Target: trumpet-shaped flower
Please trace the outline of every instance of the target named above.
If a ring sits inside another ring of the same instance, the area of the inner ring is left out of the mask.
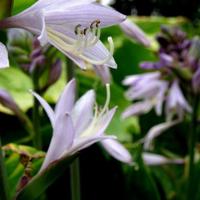
[[[93,111],[95,100],[95,94],[93,90],[89,91],[85,94],[75,103],[75,80],[73,80],[68,83],[60,97],[54,112],[45,100],[36,93],[32,92],[41,104],[45,110],[51,122],[53,129],[53,134],[47,154],[43,164],[41,170],[45,169],[48,165],[54,161],[59,159],[64,156],[70,156],[87,147],[101,140],[116,139],[116,136],[105,136],[105,130],[109,124],[115,112],[116,108],[108,110],[109,97],[110,99],[109,89],[107,89],[108,95],[107,100],[104,107],[99,112],[97,106],[95,107],[94,116],[93,115]],[[123,160],[125,162],[131,162],[131,157],[127,150],[122,147],[118,151],[117,157],[116,155],[115,147],[112,142],[110,149],[114,149],[107,152],[113,154],[115,158],[119,157],[119,160]]]
[[[4,44],[0,42],[0,68],[4,68],[9,66],[8,53],[6,48]]]
[[[126,77],[124,81],[123,82],[124,85],[129,85],[130,87],[126,93],[126,97],[131,100],[140,100],[140,101],[127,108],[124,112],[122,116],[124,118],[134,115],[144,114],[148,112],[149,112],[154,106],[156,111],[157,115],[161,115],[162,111],[162,107],[164,100],[168,84],[166,81],[160,79],[161,74],[158,72],[154,72],[152,73],[148,73],[140,75],[134,75]]]
[[[111,37],[108,38],[110,48],[109,52],[99,40],[100,36],[100,28],[120,23],[125,20],[125,16],[114,10],[108,7],[103,6],[94,2],[94,0],[39,0],[29,8],[15,16],[6,19],[0,22],[0,28],[23,28],[37,35],[42,45],[50,43],[66,55],[82,68],[85,68],[85,62],[88,62],[97,65],[105,64],[116,69],[116,64],[112,56],[114,47],[113,42]]]

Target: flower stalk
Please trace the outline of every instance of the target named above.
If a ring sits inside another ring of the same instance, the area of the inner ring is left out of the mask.
[[[192,118],[191,127],[191,131],[189,141],[189,169],[188,186],[188,194],[187,199],[191,199],[191,193],[193,189],[193,183],[195,168],[195,159],[194,161],[195,153],[195,148],[197,136],[197,132],[198,118],[199,98],[199,95],[197,95],[194,97],[193,108]]]
[[[10,199],[9,195],[9,191],[7,178],[5,166],[3,155],[1,140],[1,137],[0,140],[0,189],[1,187],[0,192],[0,199],[4,200],[8,200]]]
[[[33,143],[36,148],[41,149],[42,147],[42,139],[40,129],[40,122],[39,105],[40,107],[39,103],[36,98],[34,98],[33,113],[33,130],[34,134],[33,139]],[[33,83],[34,91],[39,91],[39,75],[37,70],[36,69],[33,73],[32,79]]]

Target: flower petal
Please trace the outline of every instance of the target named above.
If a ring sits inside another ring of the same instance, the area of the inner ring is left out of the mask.
[[[105,131],[113,117],[116,111],[117,107],[114,107],[114,108],[110,110],[99,119],[96,125],[94,132],[95,132],[94,135],[99,136],[103,135]]]
[[[0,68],[4,68],[9,67],[9,63],[8,54],[7,50],[4,44],[0,42]]]
[[[142,44],[147,47],[150,46],[150,41],[142,30],[135,24],[131,21],[132,20],[127,19],[125,21],[120,24],[120,26],[125,33],[130,37],[134,39],[138,42]]]
[[[72,111],[72,117],[74,124],[74,125],[76,132],[76,136],[79,136],[82,132],[83,130],[87,128],[88,125],[91,121],[93,117],[93,108],[95,101],[95,95],[94,90],[90,90],[79,99],[76,103]]]
[[[55,108],[55,114],[56,116],[54,117],[58,118],[56,117],[60,115],[65,115],[65,113],[70,113],[73,107],[75,99],[75,91],[76,83],[75,79],[73,79],[65,86],[64,90],[61,95]]]
[[[94,144],[95,143],[99,142],[106,139],[116,139],[116,137],[114,136],[108,136],[102,135],[104,136],[90,137],[86,137],[78,138],[78,140],[74,142],[74,144],[72,148],[71,148],[69,152],[66,152],[62,155],[64,156],[68,155],[72,155]]]
[[[111,82],[111,76],[110,69],[107,67],[103,65],[94,65],[94,70],[99,77],[100,77],[102,81],[106,86],[106,84]]]
[[[164,156],[152,153],[151,153],[146,152],[142,154],[143,159],[146,164],[150,166],[160,165],[167,164],[184,164],[184,159],[171,159],[164,157]]]
[[[87,4],[76,6],[70,6],[68,10],[58,11],[59,10],[53,11],[51,9],[49,13],[47,10],[46,17],[46,22],[49,24],[65,24],[65,23],[74,25],[74,29],[78,24],[80,24],[84,27],[90,27],[91,23],[97,20],[100,20],[100,27],[104,27],[109,26],[120,23],[126,19],[126,16],[120,13],[109,7],[106,7],[99,4],[93,3],[91,4]]]
[[[105,140],[101,141],[101,143],[108,153],[116,159],[122,162],[131,164],[132,162],[133,164],[132,157],[125,147],[116,140],[106,139],[108,140]]]
[[[135,103],[131,106],[128,107],[122,114],[122,118],[124,119],[131,116],[136,116],[141,114],[145,114],[149,112],[152,108],[154,105],[155,104],[151,101],[146,100],[146,101],[139,102]]]
[[[52,108],[50,106],[41,96],[36,93],[32,91],[30,91],[32,95],[36,98],[37,98],[37,99],[40,103],[46,112],[50,120],[52,126],[54,129],[55,119],[54,112]]]
[[[64,116],[60,116],[56,119],[55,124],[54,132],[52,137],[51,142],[49,147],[44,161],[42,166],[40,170],[42,170],[47,167],[50,163],[62,157],[63,152],[67,152],[71,147],[73,143],[75,134],[72,120],[70,116],[71,115],[65,114]]]
[[[144,139],[144,149],[150,149],[153,139],[161,134],[168,129],[177,124],[181,122],[180,120],[175,120],[173,121],[165,122],[154,126],[150,129]]]

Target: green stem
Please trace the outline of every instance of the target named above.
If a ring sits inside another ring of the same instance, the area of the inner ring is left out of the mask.
[[[79,158],[76,158],[73,163],[72,163],[70,167],[71,179],[71,199],[74,200],[80,200],[81,198],[81,194],[80,177],[80,169]],[[70,59],[67,59],[67,73],[66,78],[68,82],[72,79],[74,78],[74,74],[75,74],[74,70],[76,66],[75,65]]]
[[[76,158],[74,162],[72,163],[70,167],[71,175],[71,199],[74,200],[80,200],[81,198],[81,194],[80,181],[80,177],[79,162],[79,158]]]
[[[6,171],[4,163],[3,153],[2,149],[1,138],[0,141],[0,199],[4,200],[8,200],[10,199],[9,194],[8,182],[7,178]]]
[[[43,148],[42,147],[42,139],[40,127],[40,118],[39,107],[40,107],[39,103],[36,98],[34,98],[33,113],[33,142],[35,147],[39,149]],[[33,73],[33,77],[32,79],[33,81],[34,91],[38,93],[39,91],[39,75],[36,69]]]
[[[194,175],[195,167],[194,158],[195,154],[195,150],[197,135],[198,116],[199,98],[199,96],[195,96],[194,98],[193,107],[192,119],[191,126],[191,131],[189,141],[189,169],[188,186],[188,200],[191,199],[191,194],[193,190],[194,184],[193,186]]]

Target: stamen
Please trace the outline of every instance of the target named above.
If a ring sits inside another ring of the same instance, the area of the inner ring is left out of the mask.
[[[108,109],[110,101],[111,96],[110,91],[110,84],[107,83],[106,86],[106,100],[105,104],[98,117],[101,117]]]
[[[99,61],[88,58],[87,57],[83,55],[79,55],[80,57],[81,58],[87,62],[95,65],[102,65],[108,62],[112,58],[114,51],[114,44],[112,38],[113,37],[108,37],[109,47],[109,53],[108,57],[102,60],[99,60]]]
[[[81,25],[79,23],[75,28],[74,33],[75,31],[76,36],[77,35],[81,34]]]

